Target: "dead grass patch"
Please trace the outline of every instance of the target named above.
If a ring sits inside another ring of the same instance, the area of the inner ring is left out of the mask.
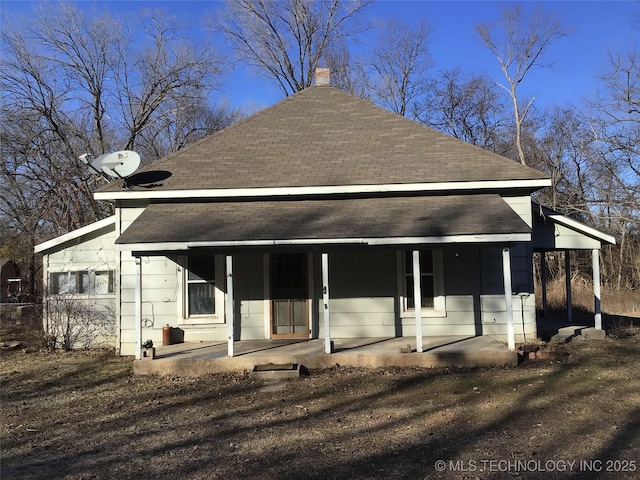
[[[388,369],[370,370],[335,368],[312,372],[308,377],[286,382],[282,389],[264,390],[261,382],[247,374],[213,375],[200,379],[133,376],[131,360],[104,353],[78,352],[46,354],[3,353],[0,368],[2,391],[0,426],[3,478],[40,479],[122,478],[187,479],[238,478],[242,479],[353,478],[440,478],[445,479],[558,478],[557,472],[536,471],[492,470],[489,461],[541,461],[543,465],[558,465],[557,461],[622,461],[627,470],[592,474],[562,472],[561,478],[638,478],[628,462],[640,460],[640,337],[561,345],[562,359],[526,363],[514,369]],[[443,472],[436,469],[438,459],[446,463]]]
[[[604,313],[617,316],[640,317],[640,291],[619,291],[602,288],[601,297],[601,306]],[[593,312],[594,306],[593,286],[590,280],[575,274],[571,281],[572,303],[574,309],[580,309],[589,312]],[[547,302],[549,310],[566,310],[566,290],[564,276],[550,281],[547,286]],[[537,310],[542,310],[542,285],[536,285],[536,306]]]

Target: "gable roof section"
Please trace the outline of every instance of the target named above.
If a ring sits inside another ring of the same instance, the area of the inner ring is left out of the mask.
[[[551,250],[555,248],[562,248],[579,249],[592,248],[588,242],[581,241],[581,239],[591,239],[596,242],[599,249],[601,241],[615,246],[616,242],[616,238],[583,223],[561,214],[549,208],[533,202],[532,206],[536,220],[534,223],[533,247],[537,250]],[[572,237],[576,237],[576,240],[571,241],[568,234],[563,236],[567,238],[559,238],[564,235],[557,226],[566,227],[565,233],[570,232]]]
[[[524,182],[532,191],[549,184],[547,176],[543,173],[395,114],[329,86],[312,86],[234,125],[207,137],[145,168],[130,178],[131,188],[123,193],[120,180],[99,189],[96,198],[101,199],[145,197],[162,198],[168,192],[187,192],[270,188],[393,185],[486,182]],[[154,173],[164,173],[165,178],[155,183],[144,176],[152,178]]]
[[[181,250],[200,247],[222,247],[237,246],[361,244],[393,245],[427,243],[507,241],[526,241],[530,239],[530,229],[518,215],[496,194],[475,195],[374,198],[358,198],[334,200],[320,199],[312,200],[203,203],[167,203],[150,205],[117,240],[117,244],[126,245],[125,250]]]
[[[77,229],[39,244],[34,247],[34,253],[41,253],[50,251],[62,246],[70,242],[80,243],[80,239],[88,235],[98,232],[103,229],[108,230],[115,230],[115,215],[111,216]]]

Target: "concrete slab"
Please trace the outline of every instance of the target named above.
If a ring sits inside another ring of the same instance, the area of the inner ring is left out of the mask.
[[[592,327],[588,327],[581,330],[580,335],[586,340],[604,340],[606,337],[606,331],[602,329],[596,329]]]
[[[134,360],[134,373],[173,376],[188,376],[195,377],[215,373],[234,371],[252,372],[256,365],[277,364],[292,364],[303,365],[309,369],[321,369],[337,365],[349,367],[368,368],[399,367],[456,367],[515,366],[518,362],[517,352],[509,352],[506,345],[488,336],[473,337],[442,336],[423,338],[423,353],[416,352],[415,337],[334,339],[334,352],[330,354],[323,353],[323,339],[301,340],[261,340],[239,341],[235,343],[235,357],[227,357],[227,342],[181,344],[157,347],[156,359],[149,361]],[[406,349],[409,344],[412,353],[401,353],[401,349]]]

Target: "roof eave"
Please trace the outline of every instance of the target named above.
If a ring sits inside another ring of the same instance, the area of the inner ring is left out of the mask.
[[[479,234],[424,237],[397,237],[375,238],[340,238],[324,239],[320,238],[310,239],[249,240],[212,241],[190,242],[169,242],[147,243],[117,244],[117,249],[121,251],[147,252],[185,251],[203,248],[230,248],[296,246],[314,246],[357,245],[380,246],[395,246],[429,244],[429,245],[471,243],[502,243],[527,242],[531,240],[531,233],[514,233],[512,234]]]
[[[615,237],[609,235],[599,231],[582,223],[560,214],[548,215],[553,221],[571,229],[579,232],[587,236],[615,245],[616,241]]]
[[[115,215],[111,216],[54,238],[48,241],[35,245],[34,249],[34,253],[41,253],[47,251],[71,241],[99,230],[115,224]]]
[[[259,198],[317,195],[374,194],[413,193],[421,192],[425,193],[479,191],[492,191],[527,190],[532,191],[551,186],[551,181],[548,177],[538,179],[512,180],[497,180],[466,182],[410,183],[396,184],[350,185],[306,186],[276,187],[218,189],[169,190],[143,191],[99,192],[94,193],[94,199],[111,201],[120,200],[154,200],[248,198],[254,197]]]

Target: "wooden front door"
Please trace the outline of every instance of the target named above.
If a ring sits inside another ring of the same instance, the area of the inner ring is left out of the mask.
[[[303,253],[286,253],[284,254],[272,254],[271,259],[271,276],[270,280],[271,300],[271,338],[309,337],[307,269],[307,255]]]

